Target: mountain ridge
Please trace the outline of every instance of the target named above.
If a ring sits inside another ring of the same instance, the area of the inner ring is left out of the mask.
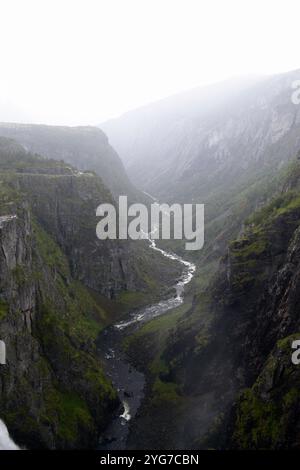
[[[106,135],[98,128],[91,126],[75,126],[77,127],[33,124],[5,123],[0,123],[0,136],[11,138],[17,141],[29,152],[40,154],[46,157],[58,160],[64,160],[80,170],[87,171],[85,170],[94,171],[102,178],[104,183],[109,187],[115,197],[117,197],[121,194],[127,195],[132,199],[137,198],[138,192],[130,181],[125,171],[123,164],[116,152],[111,146]]]
[[[289,73],[265,78],[255,81],[246,82],[237,86],[235,81],[228,81],[205,88],[197,89],[193,101],[193,92],[186,92],[190,97],[186,106],[184,93],[178,96],[184,103],[177,105],[176,97],[166,98],[163,102],[165,113],[161,112],[161,102],[133,111],[101,125],[119,153],[129,173],[135,184],[159,198],[174,201],[176,197],[179,201],[183,198],[200,202],[204,195],[200,185],[206,183],[201,176],[201,170],[209,180],[218,177],[222,172],[223,178],[234,181],[229,172],[239,173],[248,166],[252,159],[259,159],[273,142],[279,142],[295,121],[299,124],[299,108],[291,103],[293,81],[300,77],[300,70]],[[289,159],[294,156],[297,149],[291,148]],[[266,127],[259,131],[260,126]],[[295,145],[299,146],[299,140]]]

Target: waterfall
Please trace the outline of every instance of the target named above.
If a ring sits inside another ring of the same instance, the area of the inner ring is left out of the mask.
[[[2,420],[0,418],[0,450],[19,450],[19,448],[10,437],[9,434],[8,430],[6,426]]]

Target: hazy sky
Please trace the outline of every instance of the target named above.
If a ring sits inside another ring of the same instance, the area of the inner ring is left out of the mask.
[[[300,68],[300,4],[299,0],[89,0],[0,0],[0,120],[31,122],[43,122],[53,124],[95,124],[138,106],[189,88],[220,80],[235,75],[251,73],[268,74]]]

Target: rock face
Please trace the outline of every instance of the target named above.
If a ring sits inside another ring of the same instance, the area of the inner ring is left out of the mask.
[[[113,203],[114,202],[99,178],[92,174],[70,175],[56,175],[52,178],[47,174],[26,174],[17,175],[16,184],[19,189],[27,194],[30,201],[32,210],[39,222],[60,246],[70,261],[70,267],[73,277],[81,281],[88,287],[110,298],[114,298],[123,290],[138,290],[142,288],[143,284],[134,266],[135,261],[133,255],[135,247],[132,243],[107,240],[101,242],[96,236],[96,226],[99,219],[96,216],[96,209],[101,202]]]
[[[107,186],[116,197],[123,194],[128,196],[132,199],[137,198],[137,191],[130,182],[119,157],[115,151],[109,144],[107,137],[100,129],[92,127],[71,127],[0,123],[0,136],[8,137],[13,139],[20,143],[24,148],[33,153],[37,153],[46,157],[58,160],[63,160],[71,164],[80,170],[91,170],[96,172],[100,176]]]
[[[210,330],[213,339],[208,348],[213,345],[216,349],[221,333],[226,337],[222,360],[213,373],[212,385],[218,376],[223,379],[223,390],[218,399],[224,402],[221,407],[213,402],[212,407],[224,415],[212,441],[208,439],[205,444],[242,448],[299,448],[299,390],[300,368],[292,364],[292,341],[299,337],[300,326],[298,313],[300,272],[299,231],[300,212],[299,197],[299,162],[293,164],[284,180],[279,195],[249,218],[243,232],[238,239],[230,244],[228,254],[223,261],[223,272],[216,282],[209,306],[209,310],[215,318],[211,325]],[[208,358],[209,363],[213,363],[218,355],[211,349]],[[208,352],[206,347],[197,356],[199,361]],[[231,399],[226,403],[224,397],[231,393]],[[199,441],[205,442],[205,434]],[[212,432],[213,426],[205,432]],[[222,440],[226,435],[228,440]]]
[[[98,360],[91,339],[99,330],[103,321],[101,311],[80,284],[76,285],[72,279],[65,256],[37,223],[33,225],[28,205],[22,203],[11,207],[12,215],[1,222],[1,257],[0,261],[1,309],[0,336],[5,341],[7,349],[7,360],[0,370],[1,394],[1,415],[18,443],[33,448],[39,447],[56,448],[89,447],[95,445],[100,431],[117,402],[115,393],[104,375]],[[75,325],[79,320],[83,326]]]
[[[15,142],[1,138],[0,146],[0,339],[5,341],[7,352],[6,365],[0,365],[0,415],[17,444],[32,448],[95,448],[100,434],[118,406],[118,398],[109,381],[105,376],[95,346],[95,340],[103,327],[108,324],[118,305],[110,299],[125,297],[129,307],[138,296],[154,295],[157,286],[164,290],[169,285],[158,272],[160,265],[147,247],[146,241],[135,244],[125,241],[121,243],[98,240],[95,232],[97,221],[95,211],[100,202],[112,202],[112,196],[99,177],[90,173],[81,173],[63,163],[27,153]]]
[[[299,304],[300,280],[300,170],[299,161],[295,162],[281,174],[277,194],[259,210],[255,211],[245,222],[244,228],[239,237],[230,243],[227,254],[222,258],[218,273],[207,288],[194,297],[192,305],[176,324],[162,344],[146,328],[141,340],[144,345],[152,344],[147,350],[150,357],[145,357],[151,372],[151,395],[137,421],[132,440],[142,447],[157,448],[158,444],[165,448],[223,448],[258,449],[299,448],[300,367],[292,363],[292,341],[300,338]],[[159,423],[164,432],[152,432],[147,427],[149,415],[153,422]],[[140,438],[142,427],[147,430]]]
[[[97,438],[117,403],[116,395],[109,382],[104,376],[93,342],[105,321],[105,313],[96,303],[82,284],[73,278],[66,256],[33,215],[29,200],[21,191],[17,175],[1,173],[1,209],[0,224],[0,293],[1,303],[0,336],[6,343],[7,361],[0,369],[1,395],[1,415],[18,443],[33,448],[39,447],[56,448],[91,447],[96,446]]]
[[[205,203],[205,242],[203,250],[193,253],[193,262],[196,258],[201,266],[209,260],[213,261],[224,255],[228,242],[239,234],[243,221],[252,211],[265,204],[273,190],[279,170],[296,155],[300,147],[300,107],[292,103],[293,82],[299,79],[300,70],[286,74],[250,80],[232,80],[180,94],[126,114],[101,125],[119,154],[132,180],[138,187],[166,202]]]
[[[299,448],[299,397],[300,371],[298,366],[292,363],[292,341],[299,338],[300,325],[298,312],[300,285],[300,253],[299,249],[300,233],[299,222],[300,218],[299,193],[299,162],[293,168],[284,193],[258,214],[252,218],[250,232],[254,242],[243,247],[243,267],[236,266],[233,271],[233,276],[242,271],[242,277],[248,278],[245,285],[240,287],[242,295],[241,300],[245,300],[244,309],[239,308],[244,314],[241,326],[244,330],[244,336],[247,347],[241,352],[240,365],[244,375],[244,386],[248,387],[241,395],[231,415],[231,425],[229,429],[229,445],[240,448]],[[236,256],[236,243],[232,248],[232,255]],[[250,267],[250,258],[255,260]],[[238,256],[241,261],[240,252],[238,247]],[[253,247],[257,251],[253,257]]]
[[[288,74],[250,80],[232,80],[183,93],[133,111],[101,125],[124,162],[129,175],[137,186],[155,195],[160,199],[190,202],[194,200],[209,202],[211,198],[235,187],[236,183],[241,184],[243,177],[252,178],[268,167],[268,172],[273,166],[277,167],[288,158],[293,158],[299,148],[299,137],[300,115],[299,106],[292,104],[293,82],[299,79],[300,72],[296,71]]]

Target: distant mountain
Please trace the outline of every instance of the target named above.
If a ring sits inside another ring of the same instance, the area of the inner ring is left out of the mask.
[[[0,123],[0,136],[13,138],[29,151],[41,154],[47,157],[65,161],[75,166],[81,170],[94,170],[102,179],[106,186],[110,189],[114,196],[121,194],[126,194],[132,199],[137,199],[137,191],[130,181],[124,169],[124,166],[115,150],[111,147],[106,136],[100,129],[93,127],[70,127],[39,125],[33,125],[10,123]]]
[[[243,80],[230,80],[170,97],[126,114],[117,119],[101,124],[122,159],[129,175],[136,186],[164,201],[170,202],[205,203],[205,248],[192,256],[215,259],[223,254],[229,240],[237,236],[246,217],[267,201],[274,188],[279,169],[297,154],[300,148],[300,107],[292,103],[292,83],[300,78],[300,71],[294,71],[287,74]]]
[[[157,196],[161,199],[183,201],[200,200],[204,202],[240,184],[245,178],[254,180],[266,169],[277,168],[286,160],[293,157],[300,146],[300,107],[291,102],[293,80],[300,79],[300,70],[285,74],[268,77],[239,80],[230,80],[170,97],[158,102],[130,112],[119,118],[100,124],[123,161],[131,179],[140,188]]]

